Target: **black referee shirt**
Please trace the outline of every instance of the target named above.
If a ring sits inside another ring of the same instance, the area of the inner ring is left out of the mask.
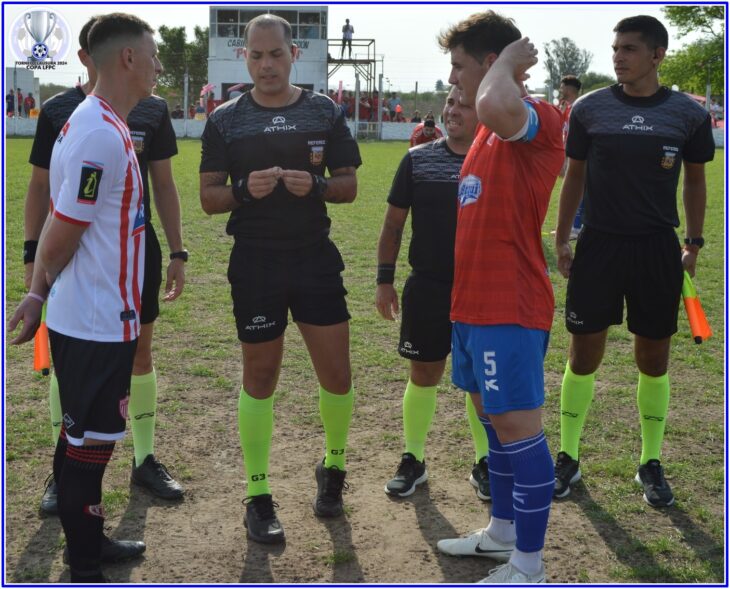
[[[417,274],[446,282],[452,282],[454,270],[454,247],[457,213],[457,197],[460,172],[465,156],[454,153],[448,146],[446,138],[441,139],[411,148],[402,160],[394,178],[387,202],[396,207],[411,210],[412,235],[409,250],[409,263]]]
[[[677,207],[677,189],[682,161],[704,163],[713,160],[715,149],[709,114],[699,105],[685,95],[662,87],[652,97],[629,97],[617,84],[588,94],[576,101],[571,111],[566,150],[568,157],[578,160],[587,160],[587,174],[583,223],[587,226],[611,234],[632,235],[652,234],[665,228],[679,226]]]
[[[152,96],[139,102],[130,113],[127,120],[140,168],[143,181],[145,217],[148,223],[151,217],[150,196],[148,177],[148,162],[168,159],[177,154],[177,143],[165,100],[156,96]],[[36,132],[29,160],[31,164],[49,170],[54,143],[63,126],[77,107],[86,97],[79,85],[47,100],[43,105],[39,115]]]
[[[277,166],[286,169],[307,171],[320,175],[340,168],[361,166],[361,160],[357,144],[351,135],[342,111],[330,98],[304,89],[295,104],[279,108],[268,108],[257,104],[248,92],[218,107],[209,117],[202,138],[202,154],[200,172],[227,172],[234,182],[254,172]],[[231,212],[226,231],[248,245],[278,250],[294,249],[316,243],[328,235],[331,222],[324,202],[318,197],[297,197],[289,193],[281,180],[272,193],[264,198],[246,203]]]

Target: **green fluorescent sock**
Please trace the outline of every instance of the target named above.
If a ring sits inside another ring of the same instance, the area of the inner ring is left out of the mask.
[[[266,399],[256,399],[250,396],[242,387],[240,392],[238,408],[238,416],[239,434],[247,480],[247,496],[250,497],[267,494],[271,494],[268,479],[269,457],[273,428],[273,395]]]
[[[567,453],[573,460],[579,460],[579,450],[580,440],[586,417],[594,396],[595,373],[587,375],[575,375],[567,363],[561,390],[561,433],[561,451]]]
[[[657,377],[653,377],[640,373],[637,390],[637,403],[639,411],[642,437],[642,452],[640,461],[642,465],[653,459],[660,460],[670,396],[670,386],[668,374]]]
[[[142,375],[132,375],[131,381],[129,405],[128,410],[131,426],[135,459],[135,463],[138,467],[143,463],[147,456],[154,453],[154,439],[156,419],[157,389],[156,373],[153,368],[152,372]]]
[[[341,470],[345,470],[347,439],[354,401],[354,392],[352,388],[344,395],[331,394],[320,386],[319,391],[319,406],[321,419],[325,432],[326,447],[325,468],[335,466]]]
[[[409,379],[403,398],[403,426],[405,442],[405,451],[413,454],[419,462],[424,460],[425,452],[425,443],[437,405],[437,386],[422,387],[415,384]]]
[[[479,419],[476,409],[469,393],[465,394],[465,403],[468,422],[474,444],[475,452],[475,465],[482,458],[487,457],[489,450],[488,439],[485,428]]]
[[[53,440],[54,447],[57,442],[59,437],[62,424],[62,412],[58,382],[55,373],[52,373],[50,378],[49,401],[50,415]]]

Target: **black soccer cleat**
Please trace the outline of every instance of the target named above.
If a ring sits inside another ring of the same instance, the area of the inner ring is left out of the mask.
[[[184,491],[181,485],[176,481],[172,477],[165,466],[156,459],[151,453],[145,459],[141,465],[137,466],[133,458],[131,481],[137,485],[146,488],[156,496],[166,500],[178,500],[183,498]]]
[[[145,552],[146,548],[145,542],[140,541],[122,540],[110,539],[106,535],[102,536],[101,553],[101,563],[116,563],[126,561],[140,556]],[[69,558],[68,546],[63,551],[63,562],[68,565],[70,563]]]
[[[474,488],[478,498],[484,501],[491,501],[491,495],[487,457],[482,457],[475,465],[474,463],[469,481]]]
[[[426,468],[425,461],[418,461],[412,453],[407,452],[402,455],[401,461],[394,478],[387,482],[385,489],[386,494],[393,496],[406,497],[414,493],[418,485],[428,480],[428,474]]]
[[[315,472],[315,476],[317,483],[317,494],[313,502],[313,508],[316,515],[320,517],[337,517],[343,513],[343,504],[342,495],[343,489],[349,487],[345,481],[346,471],[342,471],[338,467],[334,466],[326,468],[323,461],[317,465]]]
[[[653,459],[640,466],[634,480],[644,488],[644,493],[643,497],[646,503],[655,508],[671,506],[674,502],[674,497],[670,487],[665,479],[662,466],[659,460]]]
[[[581,473],[579,467],[579,461],[572,459],[566,452],[559,452],[554,466],[555,476],[555,486],[553,494],[553,498],[563,498],[570,494],[571,490],[569,485],[577,483],[581,478]]]
[[[246,505],[246,512],[244,518],[244,524],[247,530],[247,534],[248,538],[256,542],[267,544],[276,544],[285,542],[285,536],[283,528],[276,515],[275,509],[279,505],[273,501],[271,494],[264,494],[246,498],[243,503]]]
[[[40,503],[40,511],[46,515],[58,515],[58,487],[52,472],[47,478],[45,482],[45,490]]]

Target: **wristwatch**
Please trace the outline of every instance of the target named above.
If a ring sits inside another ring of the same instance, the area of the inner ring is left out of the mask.
[[[170,260],[179,259],[180,259],[184,262],[188,261],[189,254],[187,250],[183,250],[176,252],[172,252],[169,256]]]
[[[684,238],[684,244],[687,246],[695,246],[699,251],[704,245],[705,241],[703,237],[697,237],[695,238]]]

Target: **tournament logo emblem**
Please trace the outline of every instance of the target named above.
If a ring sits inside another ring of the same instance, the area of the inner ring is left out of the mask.
[[[12,51],[19,63],[24,64],[30,69],[55,69],[55,65],[65,65],[65,59],[70,50],[72,38],[69,26],[57,11],[45,9],[35,9],[23,13],[16,19],[10,30],[9,39]]]
[[[144,150],[145,144],[144,142],[145,136],[144,132],[131,131],[131,136],[134,150],[136,154],[141,154]]]
[[[103,505],[101,504],[94,505],[88,505],[84,506],[84,512],[85,514],[97,517],[104,519],[105,515]]]
[[[322,164],[324,157],[324,146],[311,146],[310,157],[310,163],[315,166],[318,166]]]
[[[81,204],[95,204],[97,200],[99,192],[99,188],[103,172],[103,167],[99,162],[84,161],[81,170],[81,175],[78,195],[77,196],[77,202]]]

